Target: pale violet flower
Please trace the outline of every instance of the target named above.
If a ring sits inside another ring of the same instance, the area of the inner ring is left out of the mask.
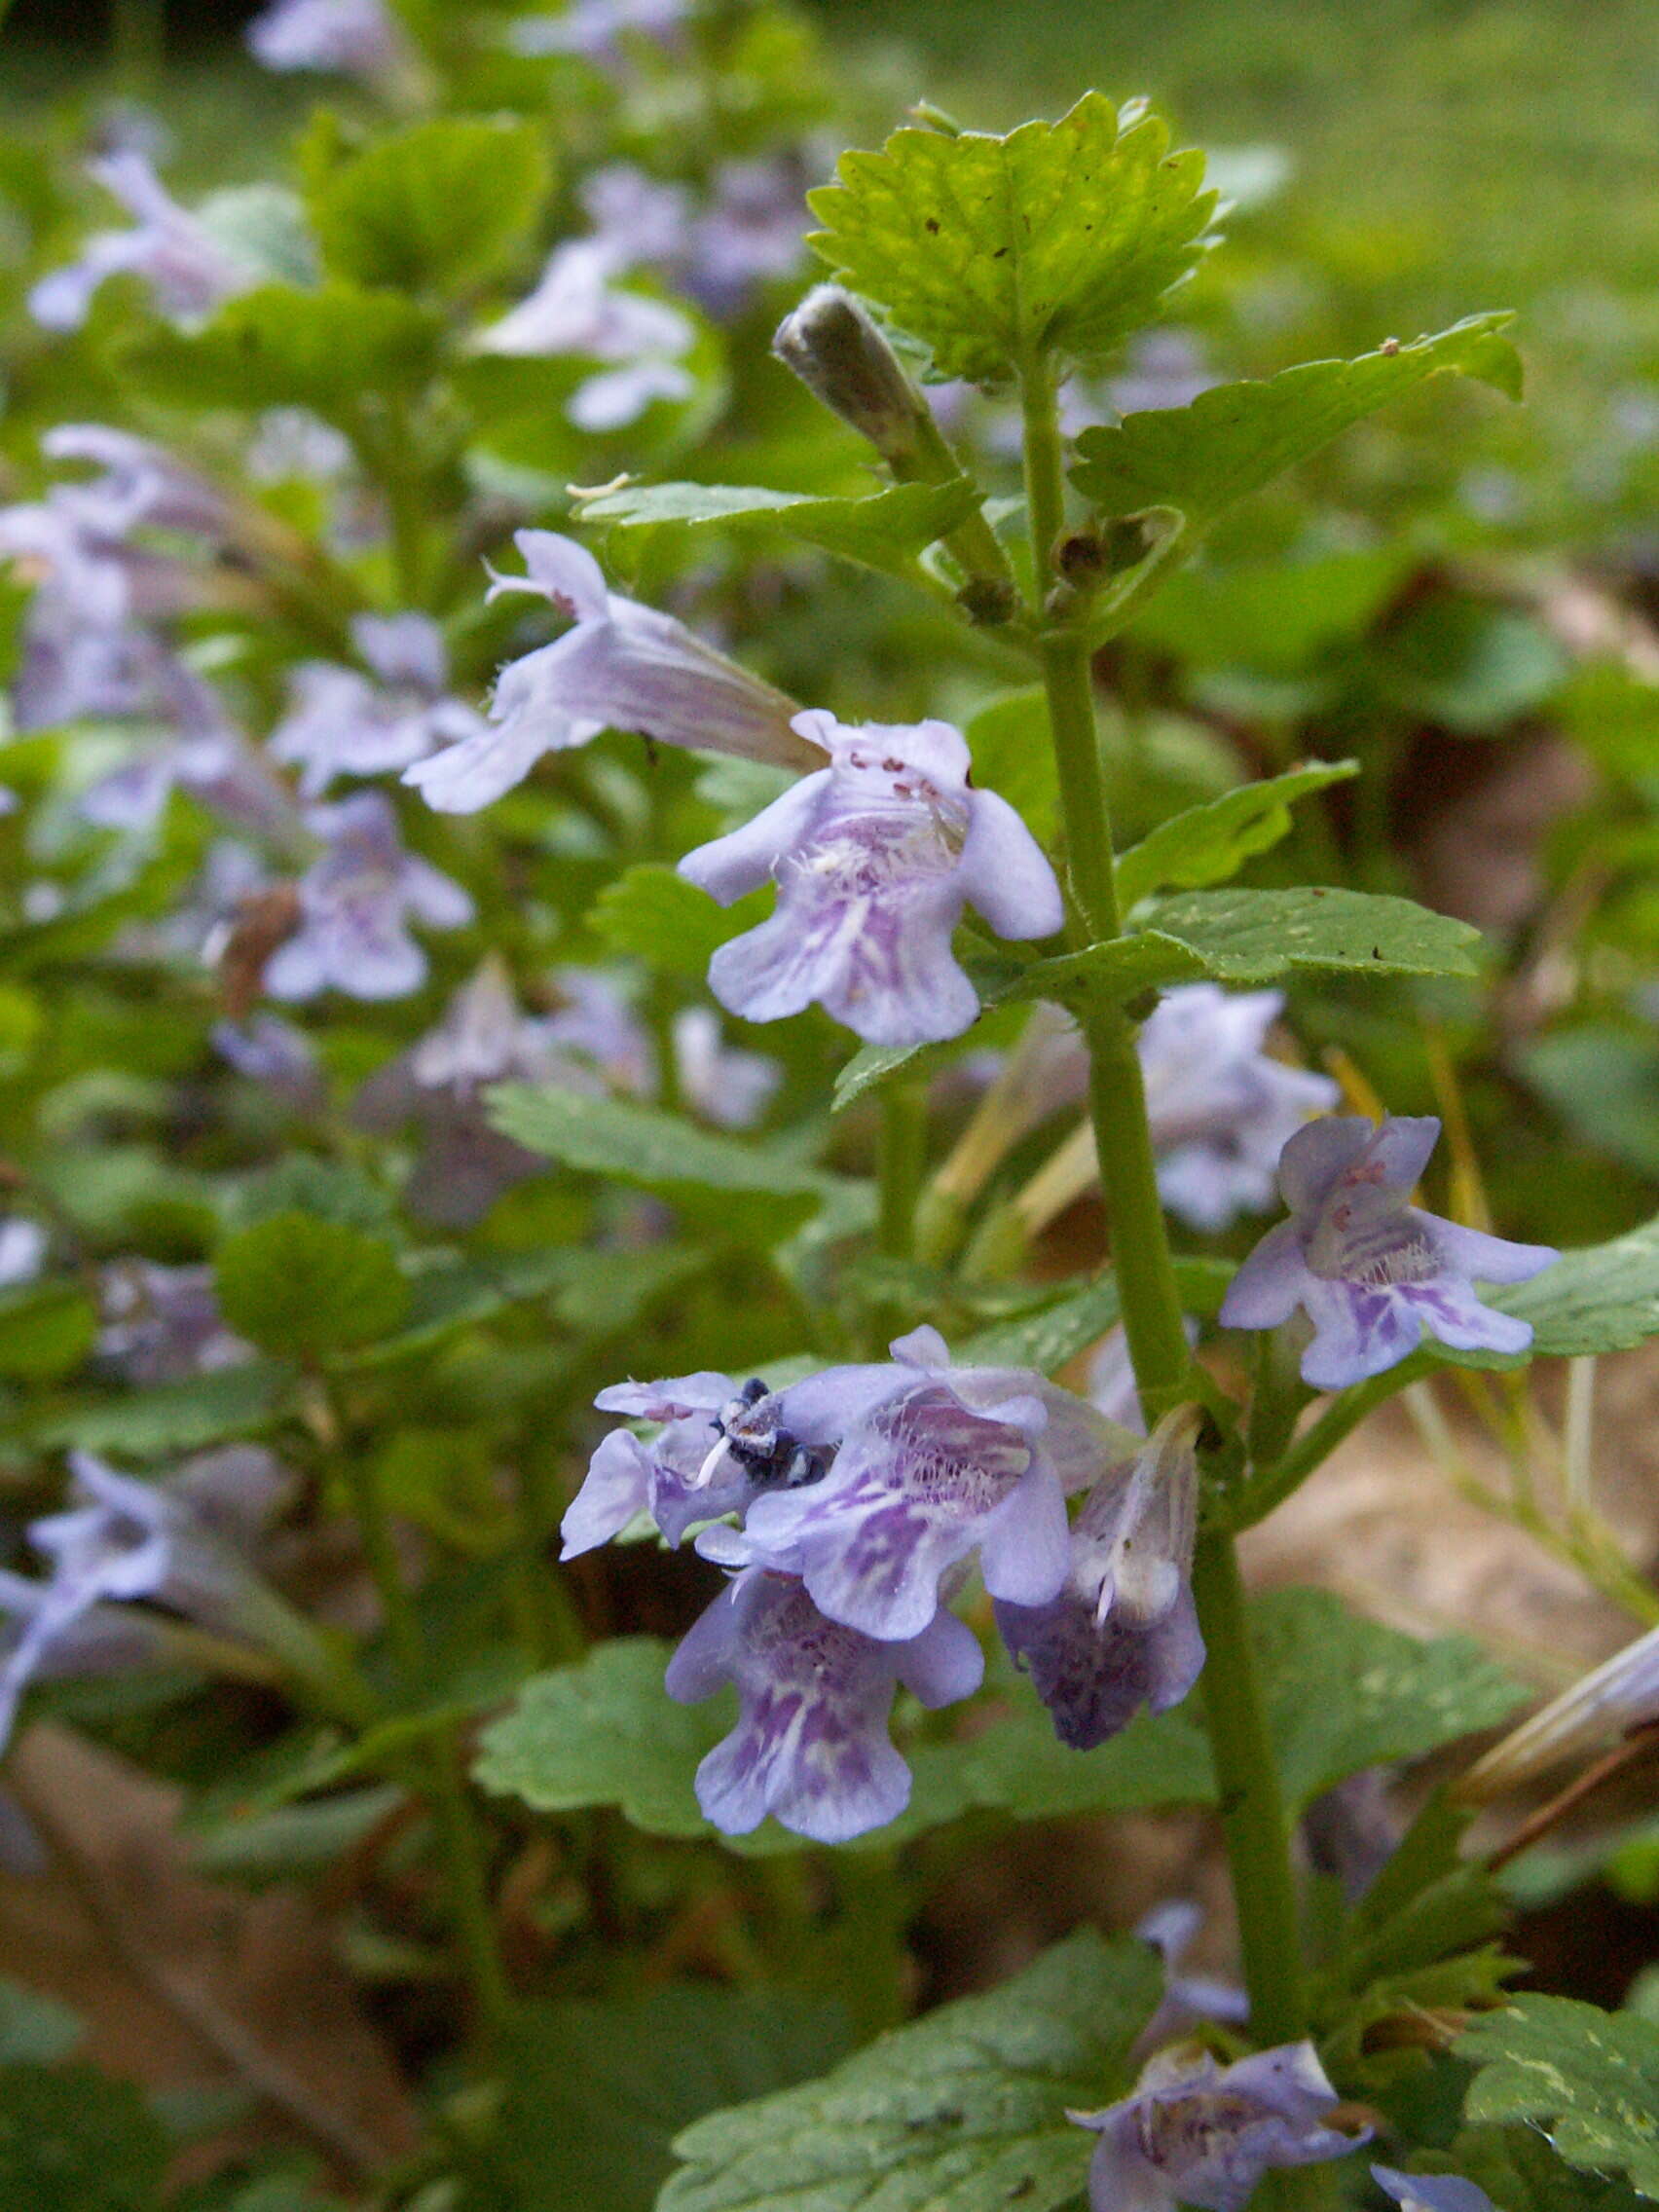
[[[240,1363],[251,1356],[251,1348],[226,1327],[215,1298],[212,1268],[203,1265],[172,1267],[136,1259],[113,1262],[103,1269],[99,1285],[100,1328],[95,1346],[100,1357],[129,1382],[143,1384],[179,1381]]]
[[[200,220],[173,201],[144,155],[124,151],[88,165],[91,176],[124,204],[134,220],[130,230],[97,232],[86,241],[79,260],[41,278],[29,295],[29,309],[38,322],[55,331],[73,331],[85,321],[94,293],[110,276],[135,273],[150,285],[162,313],[178,321],[203,317],[228,298],[257,283],[258,272],[228,250]]]
[[[1051,1600],[1033,1606],[998,1601],[996,1619],[1012,1657],[1028,1673],[1061,1741],[1078,1750],[1090,1750],[1122,1731],[1140,1709],[1161,1714],[1188,1696],[1202,1668],[1205,1654],[1190,1586],[1198,1494],[1193,1443],[1199,1414],[1188,1406],[1167,1415],[1130,1462],[1107,1469],[1087,1496],[1071,1530],[1071,1559],[1064,1586]]]
[[[44,1266],[48,1245],[47,1234],[39,1224],[19,1216],[0,1217],[0,1288],[13,1288],[36,1280]]]
[[[1182,2204],[1206,2212],[1243,2212],[1264,2174],[1272,2169],[1341,2157],[1368,2139],[1370,2131],[1348,2134],[1326,2123],[1339,2101],[1309,2042],[1264,2050],[1221,2068],[1207,2051],[1180,2046],[1152,2059],[1132,2093],[1100,2112],[1069,2116],[1099,2136],[1088,2175],[1091,2212],[1173,2212]]]
[[[955,1368],[938,1332],[924,1327],[894,1343],[894,1364],[831,1369],[756,1403],[750,1418],[759,1429],[772,1422],[801,1451],[836,1447],[827,1472],[793,1487],[768,1488],[750,1505],[742,1533],[712,1528],[697,1541],[700,1552],[723,1565],[762,1566],[801,1577],[819,1609],[843,1625],[886,1641],[917,1636],[935,1615],[945,1577],[975,1553],[990,1595],[1025,1605],[1043,1605],[1060,1594],[1071,1561],[1064,1493],[1091,1479],[1122,1436],[1092,1409],[1026,1369]],[[722,1471],[730,1446],[708,1462],[712,1474]]]
[[[1370,2171],[1375,2182],[1405,2212],[1495,2212],[1489,2194],[1471,2181],[1455,2175],[1412,2175],[1381,2164],[1373,2164]]]
[[[414,1120],[422,1130],[422,1149],[404,1191],[405,1200],[419,1217],[445,1227],[467,1228],[479,1221],[504,1191],[545,1166],[545,1161],[493,1127],[486,1111],[486,1087],[509,1080],[553,1084],[600,1096],[647,1092],[654,1074],[649,1038],[614,985],[597,970],[562,969],[551,978],[565,1003],[551,1014],[531,1016],[521,1011],[504,968],[492,958],[455,994],[440,1022],[362,1086],[351,1109],[357,1126],[382,1133]]]
[[[1388,1769],[1370,1766],[1322,1792],[1309,1806],[1300,1823],[1303,1844],[1313,1870],[1339,1883],[1346,1902],[1358,1904],[1394,1855],[1401,1838],[1401,1824],[1391,1800]]]
[[[793,729],[829,756],[830,765],[801,780],[744,828],[685,855],[679,872],[726,905],[772,878],[779,888],[772,918],[719,948],[710,966],[710,988],[727,1009],[756,1022],[792,1015],[815,1001],[869,1043],[896,1046],[946,1039],[964,1031],[978,1014],[977,993],[953,955],[950,936],[970,903],[1002,937],[1038,938],[1056,933],[1064,919],[1059,889],[1048,861],[1016,812],[997,794],[971,788],[968,746],[953,725],[934,719],[915,725],[843,725],[830,712],[812,711],[795,716]]]
[[[403,776],[439,812],[475,812],[522,781],[542,755],[585,744],[607,726],[636,731],[654,740],[796,767],[814,762],[817,755],[791,727],[794,704],[710,647],[674,618],[608,590],[594,556],[571,540],[548,532],[526,531],[514,539],[528,567],[525,577],[496,577],[490,595],[518,590],[545,597],[572,625],[564,636],[504,667],[498,682],[486,729],[406,769]]]
[[[738,1129],[753,1126],[761,1117],[783,1079],[783,1068],[775,1059],[724,1044],[718,1015],[706,1008],[687,1008],[676,1014],[670,1031],[681,1096],[701,1118],[721,1128]]]
[[[693,221],[684,243],[682,281],[687,293],[718,317],[729,317],[743,308],[758,284],[791,276],[802,262],[808,216],[804,196],[805,179],[798,164],[786,158],[755,158],[725,163],[715,172],[711,204]]]
[[[373,675],[330,663],[304,663],[293,673],[291,709],[272,733],[267,747],[272,758],[300,768],[299,790],[308,799],[320,795],[337,775],[363,777],[403,769],[444,746],[467,742],[488,733],[482,716],[448,692],[448,658],[440,627],[426,615],[411,612],[391,616],[360,615],[350,625],[354,645]]]
[[[1223,1230],[1242,1211],[1264,1212],[1272,1204],[1275,1171],[1284,1144],[1311,1115],[1327,1113],[1340,1099],[1340,1087],[1328,1078],[1285,1065],[1263,1051],[1266,1037],[1284,1008],[1281,992],[1230,993],[1216,985],[1199,982],[1165,993],[1139,1033],[1138,1043],[1162,1201],[1187,1226],[1201,1233]]]
[[[1162,2002],[1137,2040],[1137,2048],[1148,2052],[1206,2020],[1243,2027],[1249,2019],[1248,1994],[1236,1984],[1180,1971],[1183,1958],[1202,1927],[1203,1909],[1191,1899],[1172,1897],[1150,1909],[1135,1926],[1134,1935],[1159,1952],[1165,1968],[1165,1984]]]
[[[262,983],[269,996],[302,1002],[333,986],[350,996],[369,1001],[402,998],[420,987],[427,972],[426,956],[408,931],[412,920],[433,929],[458,929],[472,920],[473,903],[461,888],[401,844],[391,803],[379,792],[362,792],[343,801],[308,810],[307,825],[327,848],[297,884],[298,926],[266,963]]]
[[[250,1446],[200,1454],[163,1482],[135,1480],[85,1453],[70,1454],[71,1494],[67,1509],[28,1524],[28,1542],[51,1563],[45,1582],[0,1573],[0,1615],[9,1616],[10,1628],[0,1639],[0,1748],[12,1731],[19,1701],[31,1681],[44,1677],[106,1672],[143,1663],[157,1655],[159,1620],[124,1609],[145,1600],[215,1630],[289,1653],[308,1646],[308,1634],[257,1578],[240,1555],[286,1493],[288,1478],[271,1454]]]
[[[96,424],[61,424],[48,429],[41,438],[41,452],[53,461],[89,461],[99,474],[55,487],[52,496],[92,539],[125,540],[134,529],[147,528],[198,536],[210,542],[222,540],[232,529],[231,503],[219,489],[156,443],[113,426]]]
[[[598,1394],[596,1408],[656,1426],[648,1441],[625,1426],[609,1432],[593,1454],[584,1482],[562,1519],[562,1559],[569,1560],[611,1540],[643,1514],[650,1518],[670,1543],[677,1545],[694,1524],[745,1511],[766,1482],[787,1480],[792,1463],[813,1480],[827,1462],[813,1458],[773,1426],[752,1439],[746,1432],[752,1409],[769,1398],[759,1380],[741,1386],[727,1375],[707,1371],[651,1382],[615,1384]],[[718,1454],[718,1473],[708,1480],[709,1463]]]
[[[511,45],[526,55],[574,55],[598,62],[613,63],[621,58],[631,38],[641,38],[665,45],[675,40],[686,14],[689,0],[570,0],[560,13],[524,18],[511,27]]]
[[[608,238],[569,240],[554,250],[535,290],[504,317],[482,332],[474,342],[480,350],[515,356],[574,355],[612,365],[576,387],[565,412],[575,426],[596,435],[626,427],[653,401],[686,399],[695,387],[682,360],[694,343],[695,332],[684,314],[665,303],[619,287],[614,280],[620,272],[617,249]]]
[[[386,81],[403,69],[410,59],[407,39],[386,0],[275,0],[247,26],[246,43],[257,60],[276,71],[324,71],[354,77],[372,85]]]
[[[227,1020],[215,1024],[209,1035],[214,1048],[233,1069],[301,1114],[315,1112],[325,1102],[326,1087],[311,1038],[292,1024],[267,1012],[240,1025]]]
[[[1378,1124],[1354,1116],[1313,1121],[1285,1144],[1277,1180],[1291,1217],[1268,1234],[1234,1277],[1219,1313],[1224,1326],[1248,1329],[1275,1328],[1302,1308],[1314,1329],[1300,1365],[1304,1381],[1317,1389],[1338,1389],[1388,1369],[1411,1354],[1424,1333],[1451,1346],[1516,1354],[1531,1343],[1530,1324],[1481,1304],[1473,1287],[1477,1280],[1504,1284],[1529,1280],[1560,1256],[1551,1248],[1507,1241],[1430,1215],[1409,1202],[1441,1129],[1436,1118],[1388,1118]]]
[[[259,483],[279,483],[296,479],[312,479],[321,483],[333,483],[351,474],[354,464],[353,448],[342,432],[303,407],[279,407],[267,410],[259,418],[256,433],[245,455],[247,474]]]
[[[690,195],[683,186],[663,182],[631,164],[617,162],[590,172],[580,186],[581,204],[593,227],[593,236],[616,270],[631,266],[674,264],[687,249],[692,218]]]
[[[894,1692],[901,1681],[930,1709],[972,1695],[982,1679],[983,1658],[973,1633],[949,1611],[936,1611],[914,1636],[879,1641],[825,1617],[799,1582],[756,1568],[737,1576],[689,1632],[667,1668],[666,1688],[680,1702],[698,1702],[730,1681],[738,1688],[740,1714],[737,1726],[698,1766],[695,1787],[704,1817],[726,1834],[748,1834],[770,1813],[786,1827],[821,1843],[844,1842],[897,1819],[908,1801],[912,1778],[886,1732]]]
[[[1657,1627],[1635,1640],[1544,1706],[1482,1756],[1458,1785],[1459,1794],[1484,1802],[1529,1784],[1567,1761],[1584,1756],[1659,1720],[1659,1631]]]

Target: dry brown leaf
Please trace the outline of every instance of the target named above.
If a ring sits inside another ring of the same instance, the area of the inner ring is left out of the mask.
[[[414,2107],[388,2049],[359,2009],[350,1980],[332,1953],[325,1925],[303,1898],[284,1890],[249,1895],[200,1877],[177,1828],[181,1793],[64,1727],[44,1723],[31,1728],[13,1751],[8,1780],[52,1852],[52,1868],[41,1878],[0,1874],[0,1953],[8,1975],[68,2003],[88,2023],[88,2057],[153,2089],[214,2089],[241,2083],[260,2101],[260,2141],[302,2139],[346,2173],[370,2173],[410,2151],[419,2132]],[[244,2130],[215,2141],[203,2171],[249,2143]]]

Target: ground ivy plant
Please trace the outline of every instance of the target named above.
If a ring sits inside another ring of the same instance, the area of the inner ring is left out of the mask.
[[[1521,392],[1505,313],[1079,424],[1075,404],[1223,253],[1217,196],[1155,112],[1099,94],[999,138],[929,110],[817,186],[806,32],[771,9],[575,4],[550,16],[279,0],[254,32],[260,59],[359,80],[301,132],[291,178],[182,203],[132,142],[31,174],[12,463],[38,488],[0,510],[13,579],[0,1047],[10,1077],[0,1250],[0,1450],[18,1523],[1,1583],[0,1726],[54,1712],[182,1785],[203,1868],[365,1898],[352,1963],[399,1993],[422,2122],[399,2154],[243,2172],[175,2201],[280,2211],[327,2202],[662,2212],[1241,2212],[1246,2203],[1543,2212],[1659,2196],[1659,2029],[1645,2013],[1509,1991],[1504,1860],[1472,1811],[1652,1721],[1659,1670],[1645,1641],[1471,1764],[1465,1740],[1511,1723],[1526,1690],[1468,1637],[1409,1637],[1314,1589],[1246,1598],[1236,1549],[1385,1398],[1471,1373],[1512,1409],[1530,1358],[1589,1359],[1659,1334],[1659,1232],[1563,1252],[1485,1219],[1465,1125],[1387,1106],[1347,1057],[1310,1066],[1280,1026],[1292,984],[1376,991],[1393,1019],[1479,997],[1494,956],[1478,930],[1387,890],[1257,865],[1313,855],[1360,764],[1314,758],[1161,805],[1134,784],[1105,691],[1117,649],[1236,505],[1430,379]],[[1192,1919],[1177,1899],[1132,1931],[1076,1931],[999,1986],[909,2015],[906,1931],[960,1857],[1017,1822],[1170,1809],[1218,1825],[1235,1899],[1239,1983],[1181,1972]],[[79,2025],[20,1989],[0,1996],[0,2162],[18,2201],[66,2206],[87,2168],[125,2175],[110,2205],[154,2206],[183,2120],[71,2063]],[[1099,1189],[1106,1259],[1054,1270],[1052,1227]],[[1645,1594],[1582,1514],[1560,1542],[1640,1615]],[[52,1829],[27,1761],[0,1845],[24,1856]]]

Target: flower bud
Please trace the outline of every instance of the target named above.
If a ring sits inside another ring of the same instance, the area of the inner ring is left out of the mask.
[[[869,441],[900,475],[918,456],[917,428],[925,407],[882,332],[862,305],[839,285],[822,284],[815,287],[778,328],[772,350],[830,410]]]

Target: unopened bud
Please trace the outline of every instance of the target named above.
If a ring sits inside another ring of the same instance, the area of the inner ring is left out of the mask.
[[[867,439],[900,475],[917,458],[917,424],[925,406],[875,321],[854,297],[836,284],[816,285],[779,327],[773,339],[773,351],[830,410]]]
[[[956,595],[957,603],[975,627],[995,627],[1011,621],[1020,607],[1017,590],[1012,581],[997,577],[973,577]]]

